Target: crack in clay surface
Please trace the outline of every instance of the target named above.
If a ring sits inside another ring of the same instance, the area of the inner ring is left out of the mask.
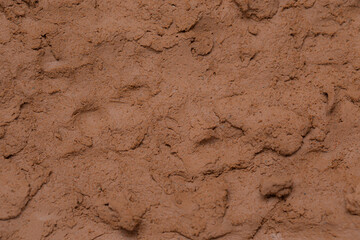
[[[187,0],[181,1],[159,0],[0,0],[0,240],[46,240],[69,239],[123,240],[182,239],[207,240],[258,239],[360,239],[360,125],[360,2],[356,0]]]

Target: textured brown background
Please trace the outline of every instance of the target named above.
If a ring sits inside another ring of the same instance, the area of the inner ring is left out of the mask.
[[[325,239],[360,239],[360,0],[65,0],[0,0],[0,240],[60,240],[67,239],[104,240],[147,239],[153,240],[216,239],[227,240],[258,239],[288,240]]]

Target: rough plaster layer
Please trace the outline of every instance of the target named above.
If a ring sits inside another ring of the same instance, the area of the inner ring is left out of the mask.
[[[181,0],[0,0],[0,240],[60,240],[67,239],[126,240],[130,239],[155,240],[179,239],[210,240],[274,239],[279,240],[360,239],[360,2],[356,0]]]

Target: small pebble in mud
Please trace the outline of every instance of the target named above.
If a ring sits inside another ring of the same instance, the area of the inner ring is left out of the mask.
[[[273,176],[269,177],[263,178],[260,184],[260,193],[265,197],[275,197],[282,198],[288,196],[291,192],[292,191],[293,183],[291,178],[286,176]]]

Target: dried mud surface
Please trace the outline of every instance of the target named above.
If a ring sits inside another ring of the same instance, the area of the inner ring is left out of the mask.
[[[179,240],[305,239],[360,239],[360,0],[181,0],[0,0],[0,240],[55,240],[59,239],[120,240],[134,239]]]

